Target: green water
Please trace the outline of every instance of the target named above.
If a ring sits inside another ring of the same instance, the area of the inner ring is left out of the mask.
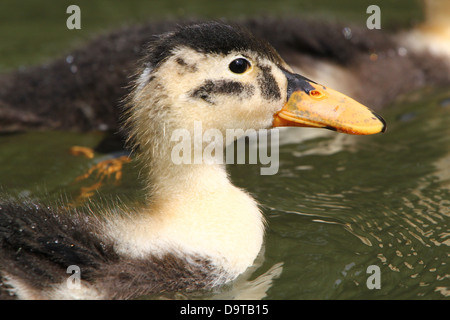
[[[280,176],[267,183],[264,191],[258,190],[258,194],[268,193],[268,198],[263,196],[259,199],[271,208],[268,212],[271,225],[267,240],[268,256],[271,261],[283,261],[285,266],[284,273],[274,282],[282,284],[278,289],[275,285],[269,292],[271,298],[399,298],[404,299],[449,297],[450,281],[449,249],[450,243],[450,110],[446,102],[450,94],[448,91],[435,99],[432,93],[419,97],[417,101],[404,103],[386,114],[390,129],[386,134],[373,137],[344,137],[340,139],[333,136],[326,140],[308,142],[305,146],[289,145],[282,148],[282,158],[287,162]],[[368,290],[366,283],[368,276],[366,270],[369,265],[378,265],[381,270],[381,290]],[[338,149],[332,147],[336,142],[340,145]]]
[[[450,91],[416,92],[384,113],[389,125],[386,134],[367,137],[356,137],[331,133],[328,137],[313,138],[300,144],[283,145],[280,151],[280,173],[275,176],[258,177],[249,175],[237,168],[233,168],[236,184],[247,186],[264,206],[270,224],[266,242],[266,268],[277,262],[283,262],[283,272],[266,294],[272,299],[370,299],[378,298],[399,299],[442,299],[450,296],[450,250]],[[379,265],[381,274],[381,290],[368,290],[366,283],[369,276],[366,272],[369,265]]]
[[[92,1],[50,0],[1,0],[0,5],[0,72],[47,61],[69,51],[95,35],[111,29],[139,22],[167,19],[190,19],[194,18],[215,19],[227,18],[232,19],[240,19],[252,16],[259,16],[294,17],[299,16],[311,18],[315,17],[327,20],[339,20],[362,24],[367,20],[366,8],[375,3],[382,8],[382,29],[393,28],[410,25],[423,19],[420,0],[342,0],[338,2],[333,0],[265,0],[251,1],[233,0],[221,1],[199,0],[153,0],[149,1],[135,0],[121,1],[99,0]],[[66,12],[67,6],[77,4],[81,10],[81,30],[67,30],[66,20],[69,16]]]
[[[383,113],[389,125],[387,133],[374,136],[357,137],[321,130],[296,128],[280,132],[280,171],[274,176],[260,176],[258,165],[230,165],[230,172],[234,183],[250,191],[261,204],[269,225],[266,236],[264,261],[247,280],[210,295],[194,295],[195,298],[247,297],[273,299],[442,299],[449,298],[450,194],[450,90],[429,89],[414,93],[399,101]],[[53,132],[14,134],[0,137],[0,180],[3,190],[11,194],[52,202],[70,202],[78,196],[80,187],[92,184],[94,178],[74,183],[76,177],[86,172],[89,167],[109,155],[99,154],[92,160],[71,155],[68,150],[73,145],[95,146],[101,139],[102,135]],[[103,202],[119,197],[124,202],[139,200],[143,195],[138,177],[139,168],[135,163],[125,164],[123,180],[116,186],[111,178],[92,200]],[[370,290],[366,284],[368,278],[367,269],[371,264],[380,267],[381,288]]]

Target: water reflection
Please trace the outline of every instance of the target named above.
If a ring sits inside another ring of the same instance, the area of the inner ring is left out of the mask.
[[[450,244],[450,115],[447,103],[450,93],[444,91],[426,90],[409,96],[384,114],[389,124],[388,132],[382,135],[363,137],[354,137],[323,130],[293,129],[280,132],[279,173],[273,176],[261,176],[258,165],[231,165],[230,171],[233,181],[251,192],[261,204],[269,224],[265,244],[266,252],[250,272],[232,286],[216,292],[178,298],[202,298],[209,299],[245,297],[273,299],[448,299],[450,292],[449,248]],[[60,199],[66,197],[68,203],[79,194],[79,186],[73,184],[73,180],[104,155],[98,155],[91,160],[71,156],[68,150],[73,145],[95,146],[102,137],[95,135],[81,135],[70,133],[35,133],[1,137],[0,180],[5,192],[17,194],[25,193],[33,199]],[[134,199],[140,196],[139,169],[133,164],[125,164],[121,185],[105,185],[91,201],[99,203],[111,198]],[[378,265],[381,271],[381,290],[369,290],[366,285],[369,265]]]
[[[275,177],[267,178],[252,190],[267,207],[270,222],[269,243],[274,243],[273,253],[269,249],[267,255],[270,262],[285,261],[285,267],[281,278],[276,281],[269,297],[280,298],[444,298],[449,296],[449,286],[450,268],[448,264],[450,237],[449,219],[450,211],[450,116],[447,109],[442,107],[442,101],[447,101],[449,92],[424,92],[398,103],[387,116],[390,129],[386,134],[374,137],[354,137],[327,133],[300,138],[302,145],[294,144],[296,138],[290,137],[280,150],[280,173]],[[372,264],[380,266],[382,275],[382,289],[371,291],[366,287],[367,267]],[[285,254],[281,254],[279,248],[286,248]]]

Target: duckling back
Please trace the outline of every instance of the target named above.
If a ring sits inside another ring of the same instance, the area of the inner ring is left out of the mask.
[[[0,288],[1,297],[16,297],[28,299],[45,298],[47,294],[55,284],[64,283],[70,275],[66,272],[69,266],[76,265],[83,270],[83,278],[90,279],[100,266],[117,259],[112,250],[110,245],[100,240],[86,228],[85,220],[69,219],[67,213],[61,213],[49,208],[31,203],[23,203],[19,204],[10,202],[0,204],[0,272],[3,284]]]
[[[158,258],[150,256],[136,259],[119,256],[113,249],[114,242],[98,233],[95,227],[98,221],[95,217],[75,213],[71,214],[32,203],[20,203],[5,202],[0,204],[0,299],[129,299],[147,295],[184,290],[188,291],[211,288],[220,280],[221,274],[210,262],[199,257],[181,257],[169,254]],[[75,266],[80,272],[80,287],[68,286],[72,272],[70,266]]]

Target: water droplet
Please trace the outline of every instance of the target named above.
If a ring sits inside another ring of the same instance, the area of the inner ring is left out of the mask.
[[[101,131],[107,131],[109,128],[107,124],[101,123],[103,124],[99,124],[98,129]]]
[[[407,55],[408,51],[406,48],[402,47],[401,47],[397,49],[397,52],[399,56],[403,57]]]
[[[343,28],[342,32],[345,38],[346,39],[348,40],[352,38],[352,32],[351,28],[347,27]]]
[[[76,65],[72,65],[70,68],[70,70],[72,73],[76,73],[78,70],[78,69]]]

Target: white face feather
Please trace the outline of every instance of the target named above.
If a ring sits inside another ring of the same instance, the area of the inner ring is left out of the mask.
[[[149,81],[151,73],[153,69],[152,67],[148,66],[147,66],[141,74],[137,80],[137,86],[136,90],[140,92]]]
[[[185,128],[189,130],[193,128],[194,121],[201,121],[205,130],[212,128],[223,132],[227,129],[264,129],[271,126],[274,114],[282,107],[286,100],[287,81],[279,66],[273,62],[253,52],[232,52],[227,55],[201,53],[189,48],[184,47],[176,49],[171,56],[159,66],[153,69],[149,67],[145,68],[137,81],[136,101],[142,109],[147,109],[152,115],[152,119],[141,119],[147,127],[150,121],[156,122],[158,115],[154,103],[164,104],[159,121],[170,120],[173,129]],[[241,74],[235,73],[230,70],[230,62],[240,58],[248,60],[251,66],[248,70]],[[144,95],[148,100],[142,99]],[[290,69],[287,65],[283,68]]]

